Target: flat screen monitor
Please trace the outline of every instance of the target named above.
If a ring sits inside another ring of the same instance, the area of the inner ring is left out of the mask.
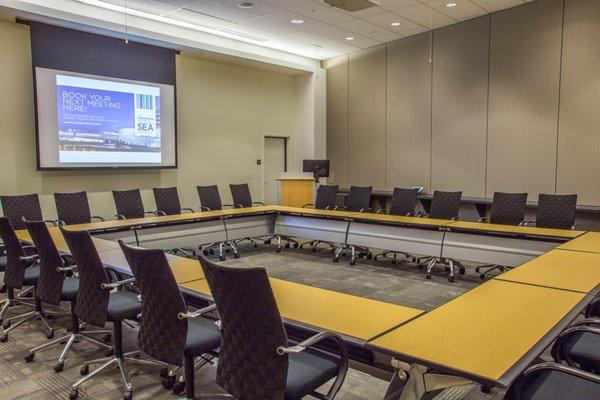
[[[330,164],[330,160],[303,160],[303,172],[308,172],[312,173],[317,178],[324,178],[329,177]]]

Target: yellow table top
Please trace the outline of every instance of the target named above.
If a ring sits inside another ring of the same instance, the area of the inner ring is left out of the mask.
[[[453,221],[446,226],[451,228],[480,231],[504,233],[523,235],[542,236],[548,237],[569,238],[567,239],[575,238],[585,233],[585,231],[570,230],[564,229],[557,229],[541,228],[530,226],[517,226],[496,224],[464,221]]]
[[[424,360],[435,365],[451,368],[472,375],[495,381],[499,379],[570,312],[586,295],[580,293],[496,280],[491,280],[447,303],[400,327],[374,340],[368,344],[398,355],[404,355],[416,360]]]
[[[577,252],[561,250],[553,250],[540,256],[494,278],[501,280],[542,286],[559,289],[575,291],[585,293],[589,293],[595,289],[600,283],[600,253]]]
[[[585,252],[600,253],[600,232],[588,232],[572,240],[557,247],[558,249],[565,250],[580,251]]]
[[[367,341],[423,313],[422,310],[392,304],[313,287],[277,279],[270,278],[271,285],[277,302],[280,313],[285,319],[303,323],[320,329],[332,331]],[[208,295],[210,291],[206,280],[202,279],[182,284],[182,288]]]
[[[56,227],[48,227],[50,233],[56,246],[59,251],[69,253],[70,251],[66,242],[60,230],[60,228]],[[103,239],[93,237],[94,244],[99,252],[109,250],[119,249],[119,243]],[[17,230],[16,233],[18,239],[25,242],[32,243],[32,240],[27,230]]]
[[[204,278],[204,275],[198,260],[185,258],[172,255],[167,255],[168,261],[176,281],[179,284]],[[130,271],[129,265],[121,249],[117,249],[115,250],[103,251],[99,253],[101,259],[103,263],[108,264],[125,271]]]

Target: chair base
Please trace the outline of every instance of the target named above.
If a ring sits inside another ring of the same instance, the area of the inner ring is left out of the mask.
[[[171,249],[166,251],[166,253],[176,255],[180,254],[188,258],[194,258],[196,255],[196,251],[191,249],[177,248],[175,249]]]
[[[475,268],[475,271],[479,273],[481,270],[486,269],[485,271],[480,274],[480,279],[485,280],[487,274],[492,271],[497,270],[501,272],[503,272],[511,269],[514,267],[499,265],[495,265],[491,264],[489,265],[485,265],[479,266]]]
[[[240,256],[239,250],[235,241],[226,240],[228,241],[217,242],[202,246],[199,247],[199,250],[202,250],[205,256],[214,255],[215,251],[214,252],[215,248],[218,248],[218,254],[220,262],[226,260],[226,256],[225,254],[230,252],[232,249],[234,258],[239,258]]]
[[[33,293],[34,287],[32,286],[20,292],[15,296],[12,295],[12,289],[7,288],[8,293],[8,297],[1,302],[2,306],[0,310],[0,324],[8,321],[9,325],[13,320],[21,318],[22,314],[17,315],[10,318],[5,321],[4,319],[10,308],[19,305],[23,305],[29,307],[35,308],[35,304],[32,298],[26,296]]]
[[[300,247],[300,243],[294,239],[284,235],[277,235],[275,237],[277,241],[276,250],[276,252],[281,252],[282,248],[281,246],[281,242],[284,241],[286,242],[284,247],[287,249],[291,247],[292,247],[292,243],[294,248],[298,248]],[[271,240],[273,237],[272,237],[266,240]]]
[[[64,314],[52,311],[48,311],[36,309],[36,310],[28,312],[14,318],[11,318],[11,321],[18,318],[17,322],[13,324],[7,324],[5,320],[4,326],[5,328],[0,336],[0,342],[5,342],[8,340],[8,336],[9,332],[15,329],[26,322],[36,320],[40,320],[47,329],[46,337],[51,340],[54,336],[54,329],[47,320],[48,316],[64,316]]]
[[[449,282],[454,282],[455,275],[457,268],[459,273],[459,274],[463,275],[465,272],[465,267],[459,262],[455,260],[451,259],[436,257],[422,257],[417,259],[417,265],[421,268],[424,262],[427,262],[426,275],[425,274],[426,279],[431,279],[432,275],[432,271],[434,267],[438,264],[444,265],[447,272],[449,273],[447,278]]]
[[[66,343],[54,367],[55,372],[59,373],[63,370],[64,362],[72,349],[75,343],[79,343],[81,341],[87,341],[109,350],[113,348],[109,345],[101,342],[89,336],[90,335],[100,334],[107,335],[106,337],[110,340],[110,336],[111,332],[108,330],[94,330],[92,331],[85,331],[84,333],[78,332],[71,333],[64,336],[41,345],[30,349],[25,357],[25,361],[29,362],[33,361],[36,352],[53,346],[59,344],[66,342]]]
[[[356,257],[360,258],[365,257],[369,260],[373,258],[373,256],[369,248],[363,246],[359,246],[344,244],[340,244],[336,249],[334,253],[333,262],[338,262],[340,255],[346,256],[346,255],[350,250],[351,257],[349,262],[351,266],[356,266]]]
[[[319,244],[321,243],[325,244],[329,247],[330,253],[334,252],[336,248],[335,244],[333,242],[318,240],[311,240],[313,241],[306,242],[299,245],[299,248],[302,249],[306,246],[310,246],[312,252],[316,252],[317,249]]]
[[[397,262],[397,257],[398,255],[402,255],[407,258],[408,258],[413,262],[417,261],[416,257],[407,253],[399,251],[388,250],[380,253],[376,254],[373,256],[373,260],[376,261],[381,258],[386,259],[392,259],[392,264],[396,264]]]

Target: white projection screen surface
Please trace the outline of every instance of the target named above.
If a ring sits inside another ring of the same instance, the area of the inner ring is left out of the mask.
[[[145,82],[35,67],[37,120],[38,160],[40,169],[58,169],[163,168],[176,167],[176,130],[175,87],[171,85]]]

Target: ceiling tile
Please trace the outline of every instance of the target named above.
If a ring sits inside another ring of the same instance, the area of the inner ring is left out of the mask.
[[[408,20],[393,13],[385,11],[385,12],[375,15],[364,18],[364,20],[372,23],[382,28],[395,32],[401,32],[419,27],[420,26]],[[398,26],[393,26],[390,24],[394,22],[398,22],[401,24]]]
[[[308,17],[298,14],[287,11],[283,11],[270,15],[264,18],[266,19],[294,26],[304,31],[311,31],[323,28],[327,26],[326,24],[312,19]],[[290,22],[293,19],[301,19],[305,22],[295,25]]]
[[[352,17],[345,13],[328,6],[324,6],[313,2],[308,3],[298,2],[298,4],[292,4],[286,7],[289,11],[312,18],[318,21],[330,24],[336,24],[353,19]]]
[[[438,11],[455,20],[465,20],[487,14],[488,12],[481,7],[476,5],[468,0],[435,0],[428,3],[430,7]],[[451,2],[457,5],[453,7],[447,6]]]
[[[393,12],[420,25],[427,28],[431,27],[436,28],[449,25],[455,22],[454,20],[422,4],[396,10]]]
[[[283,8],[279,6],[274,5],[263,0],[251,0],[254,5],[252,8],[246,9],[239,7],[239,5],[243,0],[204,0],[206,1],[214,3],[220,6],[227,7],[232,9],[236,11],[241,11],[259,17],[263,17],[283,10]]]
[[[381,42],[376,40],[365,38],[358,38],[352,41],[351,40],[352,45],[358,47],[362,49],[365,49],[379,45]]]
[[[255,19],[248,22],[242,24],[238,24],[238,27],[246,27],[252,30],[257,33],[264,35],[271,35],[276,37],[280,37],[290,35],[296,33],[302,32],[301,28],[288,22],[287,24],[277,21],[270,20],[266,18],[262,18],[258,19]]]
[[[395,41],[405,37],[405,35],[398,33],[392,32],[388,32],[381,35],[377,35],[373,36],[373,39],[384,43]]]
[[[381,8],[388,10],[394,10],[411,6],[419,4],[419,1],[415,0],[382,0],[381,3]]]
[[[508,8],[515,6],[524,4],[524,0],[471,0],[472,2],[488,11],[488,12],[492,12]]]
[[[149,3],[153,2],[156,3],[160,3],[173,7],[177,8],[181,8],[199,1],[200,0],[147,0],[143,2]],[[133,1],[131,0],[127,0],[127,4],[129,5]]]
[[[366,37],[371,37],[374,35],[386,34],[387,30],[371,23],[359,19],[355,19],[334,25],[349,32],[357,33]]]
[[[213,17],[236,23],[243,23],[257,18],[257,16],[244,9],[237,7],[237,9],[221,5],[211,1],[204,0],[185,7],[186,10]]]

